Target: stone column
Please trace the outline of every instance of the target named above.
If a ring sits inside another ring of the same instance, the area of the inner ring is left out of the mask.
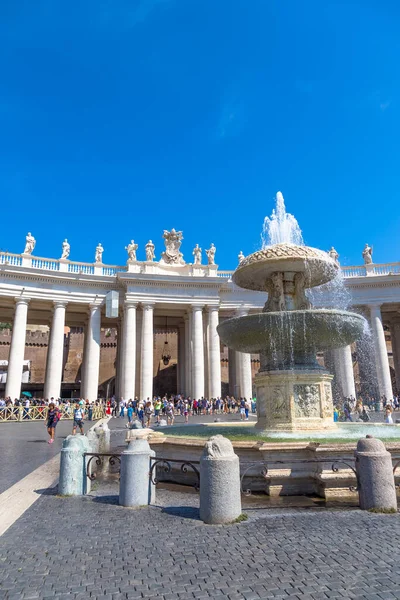
[[[124,310],[124,322],[123,345],[123,374],[122,379],[123,383],[121,392],[121,396],[126,400],[134,399],[135,395],[135,380],[136,358],[136,314],[137,302],[125,301]]]
[[[335,367],[335,372],[337,379],[337,384],[341,393],[342,397],[352,397],[356,398],[355,384],[354,379],[353,364],[352,360],[351,347],[350,345],[333,350],[333,355]]]
[[[97,400],[98,395],[99,372],[100,354],[100,341],[101,319],[101,306],[97,305],[91,305],[88,325],[87,330],[87,336],[85,360],[85,397],[91,401]]]
[[[400,393],[400,320],[396,319],[390,323],[391,342],[392,346],[393,360],[394,367],[396,379],[397,392]]]
[[[145,401],[148,398],[152,399],[153,395],[153,324],[154,303],[147,303],[143,305],[143,314],[141,346],[141,362],[140,399]]]
[[[203,397],[205,392],[204,387],[204,358],[203,335],[203,305],[192,305],[192,342],[193,346],[192,357],[193,387],[192,392],[194,400]]]
[[[60,397],[60,393],[62,380],[64,341],[64,332],[65,322],[66,302],[55,301],[48,349],[47,358],[46,379],[44,387],[44,397],[47,399]]]
[[[183,323],[178,326],[178,389],[178,393],[186,395],[185,376],[185,364],[186,360],[185,349],[185,324]]]
[[[229,395],[237,397],[239,394],[239,385],[238,381],[237,372],[238,367],[236,353],[234,349],[228,348],[228,359],[229,381]]]
[[[251,354],[239,352],[236,352],[236,363],[237,377],[239,385],[239,396],[248,399],[248,400],[252,398],[252,382],[251,359]],[[237,316],[242,317],[248,314],[247,310],[239,309],[237,312]]]
[[[81,358],[80,381],[80,397],[82,398],[86,397],[86,383],[85,368],[85,364],[87,349],[88,326],[86,322],[83,327],[83,345]]]
[[[371,321],[371,326],[374,345],[376,366],[380,399],[384,395],[389,401],[393,396],[388,356],[381,314],[380,305],[370,305]]]
[[[189,315],[185,313],[184,318],[185,345],[185,372],[184,376],[185,380],[185,393],[188,397],[192,395],[191,390],[192,387],[191,382],[190,358],[191,352],[191,343]]]
[[[221,370],[220,347],[220,339],[217,330],[219,319],[219,306],[208,306],[208,334],[209,356],[209,394],[211,398],[216,398],[221,396]]]
[[[11,345],[9,355],[5,396],[9,397],[13,400],[20,398],[23,366],[25,347],[26,334],[27,316],[29,299],[18,298],[16,301],[16,306],[13,325]]]

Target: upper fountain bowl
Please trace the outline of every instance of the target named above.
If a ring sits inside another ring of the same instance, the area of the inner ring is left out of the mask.
[[[303,272],[305,277],[305,287],[309,288],[321,285],[331,280],[336,276],[339,266],[326,252],[315,248],[287,243],[281,243],[266,247],[246,257],[237,268],[233,275],[233,280],[235,284],[242,288],[259,291],[266,291],[266,280],[275,272],[294,273]]]

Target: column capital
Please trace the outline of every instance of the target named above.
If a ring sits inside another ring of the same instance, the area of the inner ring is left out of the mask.
[[[124,301],[124,309],[137,308],[138,304],[139,304],[138,301],[128,299]]]
[[[236,315],[239,316],[247,316],[249,311],[248,310],[248,309],[242,306],[243,307],[238,307],[236,310]]]
[[[21,304],[22,305],[29,305],[31,298],[23,297],[17,297],[13,300],[15,300],[15,304],[17,305]]]
[[[204,304],[192,304],[191,307],[192,312],[201,311],[204,309]]]
[[[218,305],[207,305],[206,309],[208,313],[209,312],[218,312],[220,310],[220,306]]]
[[[373,304],[369,304],[367,305],[370,310],[373,311],[379,312],[381,311],[381,307],[383,303],[375,303]]]
[[[155,302],[143,302],[141,303],[143,311],[147,311],[154,310]]]
[[[67,301],[58,300],[54,300],[53,303],[53,307],[56,308],[66,308],[66,307],[68,303]]]
[[[101,310],[101,304],[99,303],[90,303],[89,306],[90,312],[92,312],[96,309],[100,308]]]

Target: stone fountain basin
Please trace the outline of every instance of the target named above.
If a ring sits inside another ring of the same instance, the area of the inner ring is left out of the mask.
[[[339,310],[312,309],[282,312],[268,312],[233,318],[219,323],[218,332],[221,339],[227,346],[241,352],[252,353],[262,352],[268,354],[276,349],[283,355],[289,355],[294,352],[308,353],[346,346],[360,338],[365,330],[366,322],[365,318],[355,313]]]
[[[233,275],[233,281],[239,287],[252,290],[265,291],[266,287],[266,281],[274,272],[293,273],[304,273],[306,287],[312,287],[321,285],[333,279],[337,274],[339,267],[326,252],[312,247],[283,243],[267,247],[248,256],[240,263]]]

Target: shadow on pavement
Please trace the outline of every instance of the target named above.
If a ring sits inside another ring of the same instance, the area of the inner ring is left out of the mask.
[[[119,505],[119,496],[117,495],[105,495],[101,496],[96,496],[92,498],[93,502],[103,504]]]
[[[199,513],[199,509],[195,507],[179,506],[171,506],[163,508],[162,512],[173,516],[177,516],[188,519],[200,520]]]
[[[34,493],[44,496],[56,496],[58,492],[58,485],[54,486],[56,487],[39,489],[34,490]]]

